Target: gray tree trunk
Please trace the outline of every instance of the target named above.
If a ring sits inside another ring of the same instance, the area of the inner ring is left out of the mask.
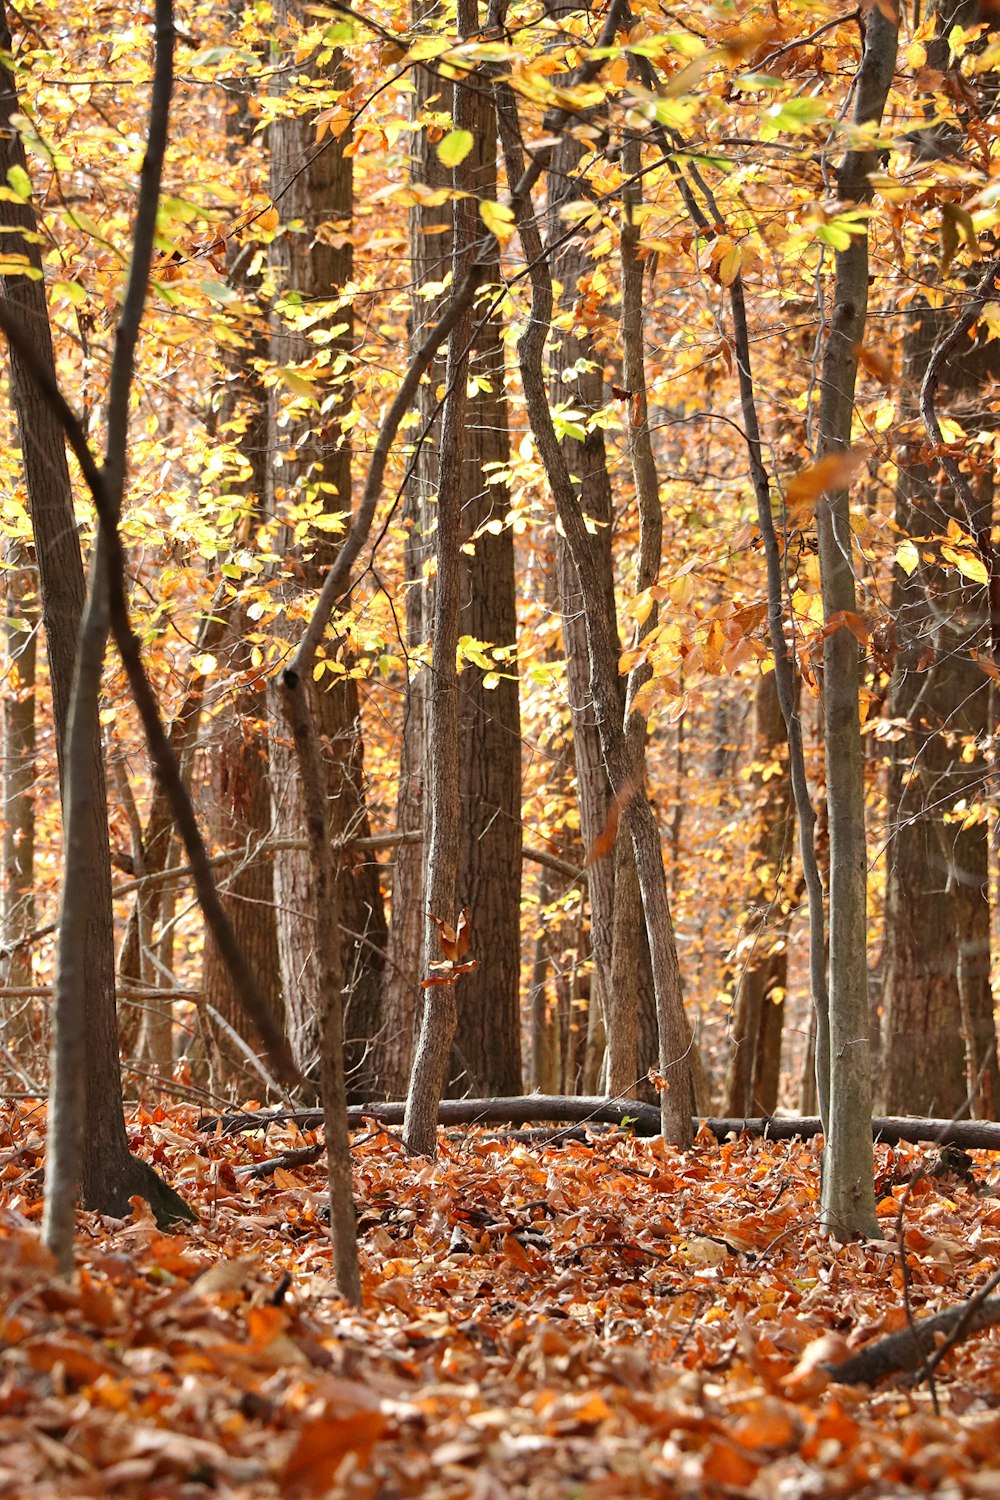
[[[821,1215],[824,1226],[840,1238],[877,1234],[871,1142],[871,1060],[867,986],[867,858],[864,817],[863,753],[859,717],[859,643],[845,623],[824,640],[824,706],[830,846],[829,1132],[824,1149]],[[852,236],[849,248],[836,252],[836,271],[820,380],[820,456],[850,449],[858,352],[864,337],[868,296],[868,232]],[[843,490],[824,497],[816,508],[824,617],[857,613],[849,498]],[[876,6],[869,15],[856,87],[853,119],[857,125],[880,121],[895,65],[898,23]],[[877,167],[877,152],[848,149],[837,176],[837,198],[846,203],[864,204],[872,197],[868,176]]]

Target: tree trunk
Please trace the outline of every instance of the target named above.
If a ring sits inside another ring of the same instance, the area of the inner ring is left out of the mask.
[[[516,644],[514,533],[507,523],[508,487],[496,474],[510,458],[505,384],[505,365],[499,312],[483,316],[500,280],[499,256],[484,274],[486,287],[476,320],[469,374],[474,388],[468,403],[461,502],[463,531],[472,533],[474,551],[461,557],[463,576],[459,634],[484,646],[479,662],[468,659],[459,679],[460,837],[457,888],[460,904],[468,907],[478,967],[460,978],[456,988],[458,1019],[450,1089],[458,1094],[501,1095],[521,1089],[520,938],[522,847],[521,810],[521,749]],[[470,100],[470,125],[476,144],[466,163],[475,201],[496,200],[496,111],[485,89]]]
[[[338,355],[349,358],[352,345],[350,304],[337,301],[337,293],[352,277],[352,247],[347,233],[353,212],[352,159],[345,154],[346,134],[316,154],[312,121],[305,112],[274,121],[269,130],[272,190],[285,222],[271,245],[271,266],[280,292],[270,354],[277,367],[296,370],[336,398],[328,411],[289,411],[277,386],[272,393],[269,444],[273,467],[269,476],[269,509],[276,518],[290,520],[296,504],[319,501],[323,514],[348,514],[351,506],[351,453],[339,425],[350,402],[349,374],[337,368]],[[342,932],[346,1048],[353,1090],[361,1098],[373,1089],[368,1050],[379,1029],[385,926],[376,862],[348,855],[343,859],[336,881],[337,918]],[[315,937],[317,919],[310,854],[303,850],[286,850],[275,855],[274,878],[279,953],[289,1038],[300,1069],[317,1074],[324,998]],[[315,696],[318,733],[329,748],[325,759],[331,837],[368,835],[357,683],[345,676],[351,665],[350,650],[327,643],[328,669]],[[278,838],[297,836],[305,821],[294,751],[283,721],[279,689],[274,688],[270,770],[274,830]],[[345,325],[328,343],[316,344],[295,326],[300,301],[334,304],[320,325]],[[309,541],[312,558],[297,567],[308,588],[317,589],[338,548],[321,532]],[[290,2],[276,11],[278,25],[298,30],[303,13]],[[283,591],[287,607],[295,592],[287,585]],[[298,554],[288,533],[286,552]],[[346,88],[349,79],[343,74],[333,80]]]
[[[58,1249],[61,1268],[68,1269],[72,1232],[72,1195],[78,1162],[84,1206],[117,1216],[127,1213],[132,1194],[147,1197],[161,1217],[193,1216],[150,1168],[129,1154],[122,1105],[117,1040],[110,857],[104,767],[96,701],[92,701],[78,727],[81,817],[77,822],[81,868],[86,867],[86,913],[81,923],[81,947],[71,957],[83,991],[69,997],[78,1016],[51,1082],[49,1137],[66,1149],[58,1166],[58,1187],[64,1198],[57,1205],[46,1187],[46,1241]],[[25,360],[12,346],[10,352],[13,401],[18,422],[39,575],[61,786],[66,789],[68,731],[77,647],[84,605],[85,583],[62,427],[50,403],[42,395]],[[35,363],[55,382],[55,364],[33,205],[28,202],[0,203],[9,251],[23,255],[39,276],[3,278],[2,295],[31,336]],[[27,170],[23,146],[11,119],[18,106],[12,74],[0,63],[0,174],[5,180],[11,167]],[[0,51],[9,56],[12,46],[5,13],[0,6]],[[82,1139],[75,1136],[82,1102]]]
[[[864,816],[863,754],[859,715],[859,644],[851,630],[843,623],[824,640],[824,694],[828,805],[831,837],[829,1049],[830,1119],[825,1151],[820,1214],[825,1227],[840,1238],[879,1234],[874,1209],[873,1165],[870,1139],[871,1075],[867,978],[867,858]],[[851,236],[850,246],[836,252],[836,270],[820,384],[819,430],[821,455],[846,452],[850,448],[858,354],[864,335],[868,296],[868,231]],[[849,499],[846,489],[826,495],[816,507],[824,618],[857,614]],[[869,16],[857,80],[853,118],[856,125],[879,124],[894,70],[899,20],[876,7]],[[877,152],[851,147],[838,172],[837,196],[843,203],[865,204],[871,197],[869,175],[877,166]]]
[[[459,791],[461,787],[457,655],[463,570],[461,549],[465,534],[462,511],[469,374],[469,353],[475,315],[471,306],[458,320],[448,341],[436,511],[435,552],[437,562],[427,723],[427,769],[431,784],[426,804],[425,926],[422,969],[424,990],[420,1029],[407,1095],[403,1138],[408,1151],[429,1156],[435,1155],[437,1118],[457,1026],[455,972],[434,972],[431,966],[465,957],[457,941],[462,925],[456,905],[460,836]],[[457,195],[453,223],[452,284],[457,287],[472,256],[479,222],[470,193],[471,170],[465,162],[454,167],[453,182]],[[454,91],[453,118],[455,129],[471,129],[474,105],[469,88]],[[470,37],[477,25],[477,0],[459,0],[457,18],[459,37]],[[450,953],[445,941],[449,929],[455,935]]]
[[[0,983],[8,987],[31,986],[33,965],[31,945],[23,941],[35,926],[34,864],[35,860],[36,636],[38,612],[37,568],[30,548],[13,539],[6,545],[5,662],[6,689],[3,700],[3,834],[2,915]],[[33,1050],[34,1013],[31,999],[14,1000],[2,1018],[2,1040],[9,1053],[23,1058]]]
[[[586,625],[590,688],[600,728],[602,753],[616,803],[633,844],[652,961],[658,1021],[660,1072],[663,1078],[661,1110],[664,1137],[681,1145],[689,1144],[694,1103],[693,1039],[684,1011],[679,966],[658,829],[645,790],[636,786],[620,710],[619,650],[613,621],[602,604],[603,582],[577,485],[558,440],[543,374],[543,352],[552,317],[552,285],[532,206],[522,191],[515,203],[515,218],[531,273],[532,311],[518,348],[527,412],[580,583]],[[502,139],[509,181],[520,182],[525,171],[514,96],[508,83],[497,84]],[[613,11],[604,28],[615,24]]]
[[[944,476],[933,476],[914,451],[900,464],[895,516],[901,534],[918,542],[918,561],[910,573],[896,567],[894,608],[897,652],[886,702],[890,720],[907,728],[890,747],[888,790],[891,830],[887,861],[881,1038],[877,1090],[879,1108],[955,1114],[969,1101],[974,1115],[990,1119],[1000,1107],[1000,1090],[990,970],[989,833],[985,815],[967,826],[961,813],[981,797],[990,762],[983,748],[992,732],[991,685],[968,651],[973,641],[988,649],[987,600],[954,570],[932,563],[920,539],[947,535],[953,525],[967,526],[962,501]],[[997,345],[978,338],[945,368],[951,416],[983,425],[983,391],[1000,373]],[[904,342],[902,391],[918,388],[935,342],[948,326],[948,313],[920,304],[912,311]],[[928,45],[928,65],[944,71],[949,65],[948,33],[953,25],[972,26],[979,17],[977,0],[938,3],[937,35]],[[981,494],[985,527],[989,530],[992,495],[988,479]]]
[[[779,702],[775,674],[771,671],[759,678],[755,696],[754,766],[751,784],[756,792],[754,807],[758,829],[753,855],[757,885],[751,896],[751,913],[735,955],[739,975],[730,1029],[732,1052],[726,1084],[726,1115],[772,1114],[777,1106],[784,999],[787,986],[787,946],[789,913],[787,867],[792,851],[794,812],[787,758],[787,734]],[[779,775],[772,774],[776,757],[782,762]]]

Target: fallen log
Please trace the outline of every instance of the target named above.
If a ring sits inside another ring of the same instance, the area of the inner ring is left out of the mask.
[[[660,1133],[660,1112],[656,1106],[635,1101],[585,1096],[538,1095],[487,1099],[441,1100],[439,1122],[443,1125],[508,1125],[515,1127],[536,1123],[601,1124],[628,1125],[636,1135],[647,1137]],[[875,1117],[872,1122],[873,1138],[882,1144],[915,1143],[952,1144],[965,1148],[1000,1151],[1000,1123],[903,1117]],[[703,1125],[720,1141],[743,1134],[777,1140],[814,1137],[822,1133],[819,1117],[784,1116],[757,1118],[709,1118],[694,1124]],[[317,1110],[244,1111],[201,1118],[197,1128],[207,1133],[237,1134],[292,1122],[306,1130],[322,1124],[322,1114]],[[381,1101],[348,1107],[348,1120],[351,1128],[360,1128],[368,1118],[386,1124],[402,1124],[405,1106],[401,1101]]]
[[[955,1341],[1000,1323],[1000,1296],[990,1296],[974,1306],[964,1303],[940,1313],[915,1321],[912,1325],[867,1346],[843,1362],[822,1366],[829,1376],[839,1383],[872,1385],[889,1375],[906,1372],[920,1374],[942,1344],[955,1335]]]

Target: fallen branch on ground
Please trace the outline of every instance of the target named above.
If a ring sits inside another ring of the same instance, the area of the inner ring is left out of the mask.
[[[866,1347],[845,1361],[823,1367],[831,1378],[841,1383],[871,1385],[892,1374],[910,1372],[919,1375],[942,1343],[960,1330],[962,1338],[1000,1323],[1000,1296],[991,1296],[972,1308],[967,1302],[924,1319]]]
[[[534,1122],[628,1124],[638,1136],[653,1136],[660,1132],[660,1112],[656,1106],[637,1101],[584,1096],[529,1095],[503,1098],[442,1100],[438,1120],[443,1125],[526,1125]],[[917,1143],[953,1144],[965,1148],[1000,1151],[1000,1123],[899,1117],[874,1117],[872,1125],[874,1139],[884,1144]],[[822,1133],[819,1117],[776,1117],[768,1118],[708,1118],[702,1123],[720,1141],[731,1135],[746,1134],[776,1140],[814,1137]],[[201,1131],[234,1134],[292,1122],[306,1130],[322,1123],[322,1112],[315,1110],[244,1111],[207,1117],[198,1122]],[[348,1108],[349,1125],[358,1129],[368,1118],[387,1124],[402,1124],[404,1109],[403,1102],[372,1102]]]

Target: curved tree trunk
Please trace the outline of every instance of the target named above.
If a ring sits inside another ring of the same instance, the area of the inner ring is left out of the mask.
[[[80,730],[87,754],[79,759],[86,783],[81,786],[80,850],[87,867],[87,912],[82,928],[82,951],[73,954],[84,992],[73,999],[80,1012],[85,1057],[74,1060],[84,1077],[73,1077],[71,1087],[84,1089],[80,1168],[83,1205],[117,1216],[127,1213],[131,1195],[145,1195],[165,1215],[185,1213],[183,1204],[146,1165],[130,1156],[125,1129],[118,1058],[110,855],[104,765],[96,702],[91,704]],[[84,609],[85,583],[62,426],[16,349],[10,351],[13,400],[19,426],[39,577],[55,723],[61,788],[66,780],[65,753],[78,638]],[[25,256],[40,278],[3,278],[2,294],[31,336],[35,360],[54,380],[55,362],[33,208],[29,202],[0,203],[0,219],[10,231],[4,238],[9,249]],[[0,64],[0,176],[5,180],[12,165],[26,171],[23,147],[12,121],[18,102],[10,69]],[[68,1269],[68,1247],[63,1225],[49,1222],[47,1239],[58,1248],[62,1269]],[[48,1128],[54,1134],[62,1130],[59,1076],[55,1078]],[[0,51],[9,56],[12,47],[5,14],[0,6]],[[61,1072],[75,1065],[66,1051]]]

